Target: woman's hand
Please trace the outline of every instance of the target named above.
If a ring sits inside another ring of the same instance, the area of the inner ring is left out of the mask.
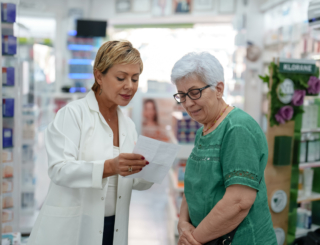
[[[119,156],[113,159],[112,164],[113,172],[122,176],[126,176],[140,172],[143,168],[144,167],[149,164],[142,155],[131,153],[121,153]],[[129,168],[132,168],[132,171],[130,173]]]
[[[197,242],[194,238],[192,234],[195,229],[195,228],[193,225],[186,221],[182,221],[178,223],[178,227],[179,237],[178,245],[201,245],[201,243]]]

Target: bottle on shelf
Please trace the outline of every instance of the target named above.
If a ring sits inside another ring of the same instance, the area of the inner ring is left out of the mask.
[[[300,163],[303,163],[307,161],[307,143],[306,138],[307,140],[306,134],[302,134],[300,144]]]
[[[315,162],[316,160],[316,153],[317,149],[316,142],[313,135],[310,133],[308,134],[307,149],[307,162]]]

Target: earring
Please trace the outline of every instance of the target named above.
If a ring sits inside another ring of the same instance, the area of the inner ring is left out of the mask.
[[[99,97],[101,95],[102,91],[102,89],[100,89]]]

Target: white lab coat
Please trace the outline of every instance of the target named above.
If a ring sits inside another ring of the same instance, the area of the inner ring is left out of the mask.
[[[109,182],[108,178],[102,179],[105,160],[113,158],[113,132],[99,111],[99,107],[93,91],[90,91],[85,98],[78,100],[67,105],[58,112],[53,122],[48,126],[45,136],[45,141],[48,155],[49,165],[48,173],[51,178],[51,182],[47,196],[30,236],[28,245],[101,245],[103,236],[105,201]],[[128,228],[129,208],[132,189],[145,190],[151,187],[152,183],[139,179],[130,179],[119,176],[118,183],[118,195],[116,209],[116,215],[114,235],[114,245],[128,245]],[[118,107],[119,134],[120,140],[120,153],[132,153],[137,136],[134,123],[122,113]]]

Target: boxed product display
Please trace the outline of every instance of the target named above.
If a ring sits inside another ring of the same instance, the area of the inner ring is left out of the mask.
[[[15,82],[15,71],[14,67],[3,67],[2,70],[2,84],[5,86],[14,86]]]
[[[11,194],[4,194],[2,200],[2,205],[3,209],[5,209],[12,208],[14,205],[13,196],[12,198]]]
[[[3,128],[3,148],[5,148],[12,147],[13,145],[13,130],[10,128]]]
[[[3,180],[2,183],[2,193],[12,193],[13,189],[13,182],[9,180]]]
[[[3,98],[3,117],[13,117],[14,115],[14,99],[12,98]]]
[[[194,143],[195,137],[197,131],[201,126],[202,125],[192,119],[186,114],[188,113],[182,112],[183,116],[182,119],[177,119],[176,130],[176,136],[179,143],[192,144]]]
[[[16,20],[16,5],[11,3],[1,3],[1,21],[3,22],[14,23]]]
[[[33,169],[34,168],[23,168],[21,174],[21,185],[24,186],[30,186],[28,187],[34,186],[35,182],[34,174]]]
[[[27,193],[22,193],[21,200],[21,208],[24,209],[30,209],[34,208],[35,204],[34,198],[34,194],[33,192],[29,192]]]
[[[10,221],[12,221],[14,216],[14,212],[11,210],[2,210],[2,223],[12,222]]]
[[[320,138],[319,133],[309,133],[307,134],[302,134],[300,144],[300,163],[309,162],[315,162],[320,160]]]
[[[29,144],[27,145],[22,145],[22,161],[25,162],[32,162],[34,159],[34,152],[33,145],[29,145]]]
[[[2,54],[5,55],[15,55],[17,52],[17,38],[13,36],[2,36]]]
[[[12,162],[13,160],[13,150],[11,149],[3,149],[2,152],[2,162]]]
[[[3,178],[12,178],[13,176],[13,169],[14,171],[12,164],[13,163],[5,163],[4,162],[2,171],[3,173]]]
[[[22,135],[23,133],[23,138],[26,139],[34,139],[36,134],[35,120],[24,120],[23,122],[22,131],[23,129]]]
[[[8,233],[12,233],[13,232],[13,228],[11,224],[6,223],[5,225],[2,225],[2,232],[3,234]],[[7,237],[3,235],[2,237],[5,238],[3,237]],[[3,239],[2,242],[4,241]]]

